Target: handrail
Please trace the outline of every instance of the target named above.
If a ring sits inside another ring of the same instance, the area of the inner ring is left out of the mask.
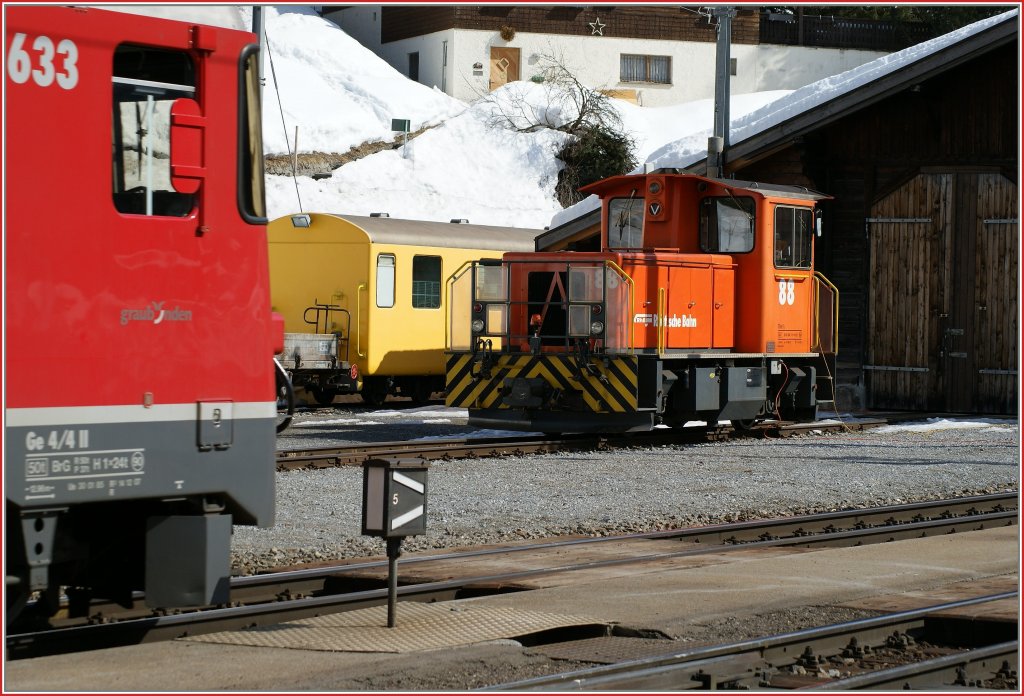
[[[549,265],[563,266],[567,270],[574,268],[591,268],[602,273],[602,282],[610,269],[625,286],[615,291],[619,300],[623,305],[616,320],[626,324],[622,332],[626,345],[617,345],[615,349],[630,353],[635,352],[637,324],[631,320],[635,295],[635,282],[615,261],[608,259],[591,259],[587,260],[565,259],[554,260],[550,259],[516,259],[509,261],[502,261],[500,265],[507,270],[509,266],[520,264],[551,266]],[[451,349],[454,340],[452,323],[454,314],[453,299],[456,284],[464,278],[467,271],[477,266],[479,261],[472,260],[464,263],[454,272],[447,277],[445,282],[448,305],[445,309],[445,336],[446,346]],[[507,286],[505,295],[501,303],[505,305],[506,327],[502,338],[512,341],[511,326],[507,323],[511,318],[513,305],[526,305],[530,303],[530,299],[511,300]],[[608,283],[602,283],[603,302],[607,303],[610,293]],[[591,304],[587,302],[570,301],[565,297],[566,306],[574,304]],[[489,304],[497,304],[497,298],[485,302]],[[625,294],[625,301],[621,300],[621,294]],[[473,288],[473,299],[477,299]]]
[[[656,324],[656,333],[658,354],[660,355],[665,352],[666,342],[665,333],[666,331],[664,314],[665,308],[665,301],[666,289],[659,286],[658,293],[657,313],[655,318]]]
[[[446,298],[444,310],[445,332],[445,345],[446,349],[451,349],[451,333],[452,309],[451,305],[453,300],[454,285],[466,271],[467,267],[472,268],[477,262],[471,259],[462,264],[451,274],[445,279],[445,296]]]
[[[361,297],[362,292],[368,289],[366,283],[360,283],[357,289],[356,308],[357,312],[356,333],[356,347],[357,357],[366,358],[366,353],[362,352],[360,348],[360,344],[362,336],[361,327]]]
[[[821,323],[820,310],[821,303],[820,298],[822,285],[827,286],[831,291],[833,295],[832,328],[833,332],[832,339],[832,353],[838,354],[839,318],[839,292],[838,288],[821,273],[815,270],[814,279],[816,281],[815,296],[815,336],[818,347],[821,348],[821,344],[820,327]]]
[[[631,277],[620,267],[613,260],[605,260],[605,266],[611,268],[623,279],[627,286],[627,303],[625,308],[625,315],[622,320],[627,321],[630,328],[627,334],[627,349],[632,353],[635,349],[635,338],[636,324],[631,319],[633,309],[634,287],[634,283]],[[607,287],[605,291],[607,298]]]

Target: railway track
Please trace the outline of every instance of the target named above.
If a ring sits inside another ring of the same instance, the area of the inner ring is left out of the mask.
[[[636,564],[663,563],[682,557],[760,547],[854,546],[1017,524],[1017,493],[1011,493],[817,514],[805,516],[607,537],[559,539],[544,542],[405,557],[400,561],[400,576],[420,578],[397,589],[402,601],[435,601],[529,589],[529,579],[552,574]],[[168,615],[94,604],[88,618],[59,620],[46,630],[8,634],[6,648],[10,659],[173,639],[187,635],[243,629],[387,603],[387,560],[369,560],[321,565],[232,579],[232,605]],[[588,557],[584,552],[574,559],[565,552],[620,545],[619,552]],[[671,549],[652,553],[641,543],[653,540],[671,541]],[[503,557],[504,568],[492,561]]]
[[[724,645],[698,648],[489,687],[480,691],[671,691],[694,690],[884,690],[929,689],[941,690],[998,689],[1017,690],[1019,654],[1016,623],[988,623],[983,644],[950,644],[948,625],[954,611],[1019,598],[1018,592],[1008,592],[822,627]]]
[[[729,426],[706,428],[658,429],[647,432],[619,434],[570,434],[558,436],[534,435],[487,438],[456,438],[435,440],[365,443],[317,448],[282,450],[277,453],[276,465],[278,471],[353,466],[358,466],[370,458],[421,458],[429,461],[487,457],[513,456],[564,451],[586,451],[701,443],[744,437],[795,437],[813,432],[860,432],[888,424],[887,419],[867,419],[848,423],[794,423],[770,422],[759,424],[748,430],[739,431]]]

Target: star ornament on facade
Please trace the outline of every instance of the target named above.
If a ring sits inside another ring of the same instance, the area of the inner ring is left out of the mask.
[[[603,36],[603,30],[607,25],[601,22],[599,17],[593,22],[588,24],[592,30],[592,35]]]

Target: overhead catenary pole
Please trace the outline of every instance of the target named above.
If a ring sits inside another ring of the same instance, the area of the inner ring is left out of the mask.
[[[252,33],[256,35],[261,51],[261,57],[264,44],[264,27],[262,7],[254,4],[252,18]],[[258,63],[258,78],[262,90],[264,83],[262,56]]]
[[[711,16],[717,19],[716,67],[713,133],[708,145],[707,174],[724,178],[726,155],[729,144],[730,115],[729,111],[731,62],[730,58],[731,36],[731,22],[736,13],[735,7],[727,6],[716,6],[711,9]]]

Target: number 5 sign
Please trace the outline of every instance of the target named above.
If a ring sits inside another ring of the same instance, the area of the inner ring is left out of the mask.
[[[363,510],[362,534],[382,537],[387,539],[426,534],[427,476],[428,462],[421,459],[371,459],[364,462]]]

